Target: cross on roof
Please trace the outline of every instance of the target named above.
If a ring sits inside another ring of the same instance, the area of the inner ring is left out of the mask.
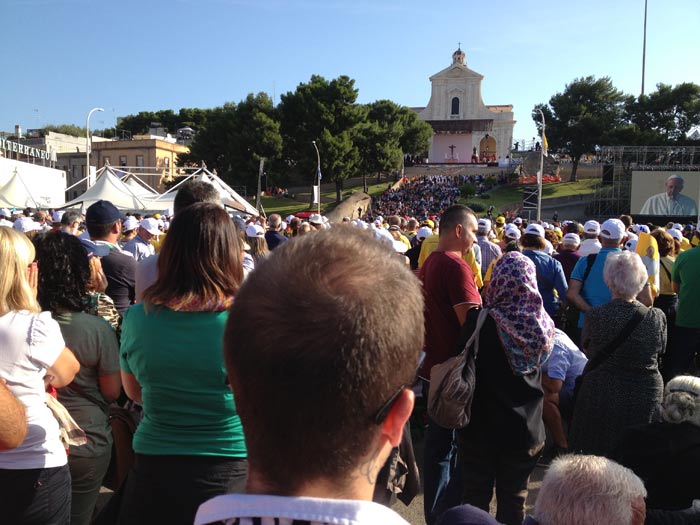
[[[461,49],[461,42],[458,42],[458,49]]]

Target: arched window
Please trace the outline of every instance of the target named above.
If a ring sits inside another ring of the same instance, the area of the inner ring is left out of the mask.
[[[459,98],[457,97],[453,97],[451,103],[451,114],[454,115],[458,115],[459,113]]]

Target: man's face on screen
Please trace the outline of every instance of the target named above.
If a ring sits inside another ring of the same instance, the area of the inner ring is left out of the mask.
[[[665,185],[666,193],[669,198],[674,198],[682,191],[683,187],[683,180],[675,178],[666,181]]]

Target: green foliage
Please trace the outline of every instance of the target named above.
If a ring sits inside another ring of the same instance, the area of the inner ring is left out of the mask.
[[[70,124],[55,125],[51,124],[44,127],[43,130],[45,132],[52,132],[64,134],[77,137],[86,137],[86,128]]]
[[[230,103],[212,110],[207,120],[207,124],[195,137],[188,155],[181,155],[178,161],[182,164],[205,162],[210,169],[215,168],[222,177],[230,183],[243,184],[253,187],[257,185],[260,158],[264,157],[271,162],[267,166],[266,171],[270,170],[270,164],[280,156],[282,149],[282,140],[279,130],[279,126],[270,97],[263,92],[256,95],[250,94],[237,105]]]
[[[547,137],[550,148],[571,156],[573,160],[572,175],[571,179],[576,181],[576,169],[581,155],[595,150],[596,146],[606,144],[609,133],[623,124],[624,95],[615,88],[608,77],[597,79],[591,75],[584,78],[576,79],[565,87],[564,92],[556,94],[550,98],[548,106],[541,104],[535,107],[532,116],[541,132],[541,121],[538,109],[542,110],[545,116]]]
[[[470,208],[476,213],[482,213],[486,211],[486,207],[484,204],[477,202],[471,201],[466,203],[466,206]]]
[[[543,111],[546,121],[546,133],[550,149],[570,155],[573,160],[571,180],[575,181],[580,155],[594,152],[598,145],[647,145],[684,144],[689,130],[700,124],[700,86],[692,83],[683,83],[673,87],[659,83],[655,92],[637,97],[623,94],[614,88],[609,78],[596,79],[591,76],[575,80],[565,88],[564,93],[558,93],[550,98],[548,105],[538,104],[531,115],[540,129],[541,119],[537,108]]]
[[[280,131],[284,140],[283,153],[284,163],[288,170],[314,180],[316,174],[317,156],[311,141],[315,141],[319,151],[323,179],[335,181],[337,200],[341,201],[343,180],[356,173],[359,155],[354,139],[356,125],[362,120],[364,113],[361,107],[355,104],[358,93],[353,80],[344,75],[330,81],[318,75],[313,75],[308,83],[299,84],[294,92],[283,94],[278,108],[280,123]]]
[[[463,198],[467,198],[475,195],[477,190],[477,186],[471,183],[466,183],[460,186],[460,193]]]

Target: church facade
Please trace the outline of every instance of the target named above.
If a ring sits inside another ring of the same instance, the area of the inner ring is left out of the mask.
[[[483,76],[467,67],[465,54],[460,48],[452,54],[452,65],[430,77],[432,87],[430,100],[426,108],[415,108],[420,118],[430,124],[434,131],[429,154],[429,163],[472,163],[497,162],[509,155],[513,142],[513,130],[515,122],[512,105],[484,105],[481,93],[481,84]]]

